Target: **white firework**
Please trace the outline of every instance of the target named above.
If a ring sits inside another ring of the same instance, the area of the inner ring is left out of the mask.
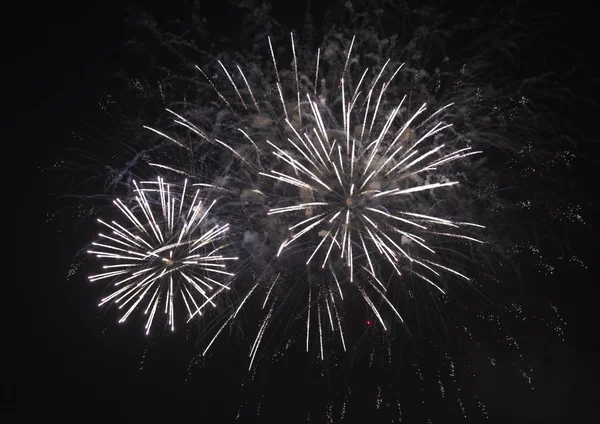
[[[187,178],[183,185],[169,184],[159,177],[156,181],[135,182],[135,204],[130,207],[119,199],[113,202],[127,219],[124,223],[113,221],[109,223],[98,218],[98,222],[109,230],[109,234],[99,233],[100,241],[92,243],[93,248],[87,252],[111,263],[103,266],[105,272],[88,277],[90,281],[112,279],[113,292],[101,300],[99,306],[112,302],[125,311],[119,322],[124,322],[138,307],[148,317],[144,328],[148,335],[157,313],[163,310],[171,330],[175,330],[175,304],[183,300],[189,321],[208,305],[216,307],[215,298],[224,291],[229,289],[234,274],[226,271],[226,264],[238,258],[223,256],[222,251],[228,245],[222,242],[230,224],[209,224],[208,214],[217,200],[207,203],[200,195],[200,189],[193,186],[208,186],[204,184],[192,184],[189,188]]]
[[[278,162],[269,172],[260,174],[296,188],[296,194],[288,197],[289,205],[269,209],[269,215],[284,214],[290,216],[289,234],[281,244],[277,256],[296,242],[314,234],[315,245],[305,261],[308,266],[320,252],[320,267],[332,273],[339,288],[335,267],[326,267],[335,256],[343,260],[352,284],[358,269],[369,274],[368,282],[402,321],[400,314],[385,294],[387,287],[378,277],[375,264],[383,259],[400,276],[403,262],[411,263],[408,271],[444,294],[444,289],[433,281],[443,271],[468,280],[468,276],[424,256],[436,253],[430,242],[443,236],[478,243],[482,241],[459,232],[464,227],[484,227],[474,223],[456,221],[450,216],[438,216],[417,212],[429,209],[430,204],[415,204],[421,200],[414,197],[417,193],[451,189],[460,181],[449,181],[440,171],[453,162],[482,152],[469,147],[457,148],[439,142],[444,131],[452,125],[436,119],[452,103],[445,105],[424,119],[419,119],[427,109],[425,103],[413,113],[401,119],[401,111],[406,112],[407,96],[403,96],[395,106],[384,114],[379,111],[387,90],[402,66],[398,67],[385,82],[382,77],[389,61],[385,63],[371,83],[365,83],[366,69],[353,90],[349,90],[344,80],[354,40],[350,46],[339,86],[341,93],[341,128],[335,126],[332,110],[325,106],[320,98],[307,91],[303,102],[298,75],[293,36],[292,47],[297,97],[291,102],[285,102],[272,46],[269,39],[277,81],[276,86],[285,119],[285,132],[275,140],[266,140]],[[365,290],[358,284],[361,293],[385,329],[385,324],[377,308]],[[315,81],[318,81],[320,50],[317,54]],[[289,105],[295,103],[297,107],[288,113]],[[410,254],[404,244],[412,247]],[[287,197],[278,195],[279,202]],[[263,140],[253,140],[255,145]],[[340,288],[339,297],[344,298]]]
[[[398,277],[393,283],[402,283],[403,272],[408,272],[435,290],[445,294],[445,288],[436,280],[447,274],[469,281],[469,277],[450,266],[441,264],[435,249],[441,239],[449,239],[465,243],[484,243],[467,231],[485,227],[454,216],[450,207],[436,208],[436,194],[446,199],[459,183],[456,171],[449,170],[448,165],[481,152],[460,144],[455,136],[448,134],[452,125],[442,119],[453,103],[447,104],[428,115],[426,103],[412,111],[406,96],[399,97],[389,89],[403,65],[391,70],[391,77],[384,77],[389,61],[384,64],[369,84],[366,68],[352,89],[348,77],[353,38],[339,80],[319,83],[321,50],[317,50],[315,77],[299,76],[294,40],[292,35],[293,71],[294,81],[283,85],[270,38],[269,43],[276,80],[274,89],[261,96],[255,95],[240,66],[238,82],[219,60],[219,66],[247,115],[254,104],[257,115],[251,123],[241,120],[234,137],[221,136],[217,139],[179,114],[169,110],[176,118],[175,122],[212,144],[223,147],[263,180],[259,193],[277,205],[268,210],[268,216],[281,216],[289,231],[282,241],[275,256],[302,243],[305,264],[318,263],[330,284],[314,293],[309,284],[306,326],[307,348],[311,329],[311,309],[315,309],[322,359],[323,355],[323,322],[329,321],[332,330],[338,329],[345,351],[346,346],[338,312],[347,290],[358,290],[385,330],[387,326],[378,305],[385,305],[403,323],[403,318],[388,293],[390,278],[386,285],[381,278],[382,267],[389,267]],[[199,69],[227,107],[233,111],[232,104],[205,73]],[[252,351],[253,357],[272,314],[267,313]],[[257,155],[256,163],[240,146],[239,140],[245,141]],[[332,93],[339,110],[330,107],[321,92]],[[275,283],[269,285],[264,308]],[[157,131],[153,130],[176,144],[180,143]],[[294,97],[287,99],[286,93],[292,91]],[[265,184],[267,178],[276,184]],[[374,295],[383,301],[374,301]]]

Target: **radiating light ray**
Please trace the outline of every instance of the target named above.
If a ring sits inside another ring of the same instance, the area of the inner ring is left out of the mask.
[[[235,319],[237,315],[242,308],[258,286],[258,282],[250,289],[243,299],[239,304],[234,313],[229,316],[222,325],[213,337],[201,355],[206,355],[206,354],[214,342],[226,326],[231,320]]]
[[[172,142],[180,147],[187,148],[187,147],[180,142],[167,135],[162,132],[155,129],[147,126],[144,126],[142,127],[152,131],[157,134]]]
[[[321,309],[320,304],[317,304],[318,325],[319,334],[320,350],[320,356],[321,360],[324,360],[323,343],[322,325],[321,318]]]
[[[346,346],[340,317],[332,294],[331,295],[332,303],[334,310],[334,311],[338,325],[338,330],[339,328],[341,343],[342,341],[343,350],[346,351]]]
[[[309,286],[308,306],[307,311],[307,321],[306,338],[306,351],[308,352],[309,348],[310,330],[310,318],[311,312],[312,292],[312,287]]]
[[[270,321],[274,307],[272,305],[269,311],[264,319],[258,332],[257,336],[250,352],[251,360],[249,366],[249,371],[251,369],[255,359],[257,351],[263,336],[268,325]]]

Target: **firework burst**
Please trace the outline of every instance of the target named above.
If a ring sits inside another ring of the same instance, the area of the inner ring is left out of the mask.
[[[480,382],[470,404],[468,397],[474,379],[496,371],[490,382],[509,374],[510,368],[530,385],[542,381],[523,358],[513,337],[499,327],[510,311],[492,316],[459,287],[480,291],[497,303],[501,285],[555,272],[551,257],[539,240],[551,240],[552,248],[563,245],[558,214],[582,219],[555,207],[563,201],[557,167],[572,160],[553,154],[562,113],[543,118],[544,97],[562,91],[548,88],[549,79],[511,70],[532,69],[530,56],[519,66],[521,30],[504,18],[494,23],[473,19],[460,28],[447,28],[443,12],[412,9],[398,31],[399,14],[377,11],[376,18],[369,3],[361,13],[333,13],[318,51],[311,21],[306,23],[300,42],[267,43],[267,34],[279,38],[278,27],[255,8],[246,17],[239,52],[202,50],[197,16],[183,38],[166,34],[144,16],[140,23],[156,40],[144,36],[142,51],[151,51],[156,72],[139,75],[137,54],[123,55],[135,60],[132,79],[127,71],[124,90],[101,106],[129,150],[116,151],[110,161],[103,149],[94,178],[109,170],[105,191],[134,187],[132,181],[162,175],[211,183],[228,188],[208,217],[218,214],[237,232],[235,252],[250,266],[244,271],[237,260],[236,274],[254,282],[244,289],[196,267],[188,268],[243,293],[235,303],[221,309],[221,296],[216,320],[194,320],[213,330],[189,365],[189,374],[220,359],[228,369],[235,367],[240,345],[246,345],[250,372],[243,375],[243,416],[280,408],[281,382],[301,387],[307,381],[316,406],[328,401],[327,422],[360,414],[370,407],[394,421],[410,419],[411,409],[434,420],[431,410],[449,416],[452,402],[459,417],[493,415],[493,405],[484,405]],[[169,321],[170,275],[175,283],[175,317],[183,318],[186,299],[190,319],[208,299],[175,272],[151,283],[161,287],[152,332],[159,317]],[[141,206],[131,199],[129,206],[150,234],[142,233],[125,213],[125,227],[160,250],[162,246]],[[158,193],[145,192],[161,231],[165,220]],[[144,293],[132,287],[129,298],[108,300],[127,311]],[[309,377],[302,363],[308,344],[319,360]],[[134,251],[139,248],[125,238],[107,233],[127,246],[102,238],[101,243]],[[152,288],[138,304],[138,310],[151,313]],[[542,334],[538,327],[517,340],[543,346],[532,335]],[[118,282],[137,272],[132,264],[129,273],[103,277]],[[176,125],[156,117],[166,106]],[[104,256],[105,265],[136,261]],[[319,392],[313,382],[325,378],[333,379]],[[141,277],[111,287],[109,295],[130,282],[143,282]],[[182,186],[170,186],[171,197],[179,198]],[[406,331],[392,331],[397,322],[406,322]],[[521,315],[530,325],[539,313]],[[323,409],[310,406],[309,421]],[[183,246],[173,257],[183,257],[190,246]],[[153,133],[141,130],[140,115]],[[118,252],[95,246],[102,255]],[[224,398],[232,398],[233,389],[228,384]],[[197,298],[194,307],[184,287]],[[507,386],[513,394],[520,379]],[[87,202],[97,209],[96,194]],[[344,12],[358,4],[344,2]],[[150,256],[139,269],[152,266]],[[299,372],[296,382],[289,373],[291,369]],[[204,386],[207,380],[203,373],[197,380]],[[182,208],[189,211],[191,194]],[[159,63],[166,56],[168,71]],[[123,127],[112,122],[121,116]],[[336,23],[346,15],[351,22]],[[221,340],[235,334],[236,341]]]
[[[338,250],[348,269],[350,282],[354,280],[355,258],[362,257],[366,259],[366,271],[385,289],[377,278],[372,259],[373,252],[377,252],[400,274],[397,265],[401,257],[437,275],[430,266],[410,256],[400,245],[412,242],[431,253],[435,253],[427,244],[425,239],[408,230],[410,228],[435,234],[430,227],[437,225],[458,229],[462,226],[482,226],[414,212],[428,208],[416,204],[413,194],[456,185],[459,181],[447,181],[441,170],[450,163],[481,152],[468,148],[454,149],[436,141],[436,135],[452,125],[433,120],[451,103],[438,110],[421,123],[416,123],[418,118],[426,109],[425,103],[397,128],[393,129],[406,98],[402,97],[398,105],[386,116],[381,116],[379,109],[382,98],[401,66],[380,87],[378,83],[386,67],[387,62],[367,89],[366,98],[361,97],[365,72],[350,97],[343,76],[340,82],[343,126],[337,130],[321,109],[318,100],[314,100],[307,94],[307,101],[303,106],[299,101],[297,126],[292,124],[282,101],[290,136],[281,147],[267,140],[274,149],[273,153],[285,167],[287,172],[272,171],[260,174],[299,188],[299,198],[309,198],[314,201],[270,209],[269,214],[303,214],[308,217],[288,228],[291,232],[281,245],[277,255],[305,234],[314,231],[320,235],[320,242],[307,260],[308,265],[322,247],[326,252],[321,267],[325,268],[334,247]],[[454,232],[436,234],[480,241]],[[396,235],[404,236],[404,241],[393,241]],[[423,133],[418,139],[406,135]],[[444,266],[429,262],[433,266],[447,270]],[[381,131],[373,131],[376,121]],[[424,279],[441,291],[439,287],[426,278]],[[422,176],[425,183],[416,182]],[[348,53],[350,57],[353,41]]]
[[[135,203],[130,207],[119,199],[112,202],[128,220],[123,224],[113,221],[109,223],[98,218],[99,223],[109,230],[109,234],[99,233],[99,242],[94,242],[88,252],[103,260],[111,261],[110,265],[102,265],[105,272],[90,276],[90,282],[112,278],[114,291],[100,301],[100,306],[113,302],[126,311],[119,321],[124,322],[138,308],[143,309],[143,314],[148,316],[145,327],[146,334],[149,334],[159,308],[165,311],[171,331],[175,330],[175,304],[183,300],[189,321],[208,305],[216,307],[215,298],[224,291],[229,289],[234,274],[226,271],[226,264],[238,258],[224,256],[223,251],[227,245],[223,239],[229,228],[229,224],[210,223],[208,215],[216,200],[208,203],[200,195],[200,189],[193,186],[208,186],[204,184],[189,184],[186,179],[182,185],[170,184],[159,177],[156,181],[135,182]]]
[[[403,323],[402,316],[388,292],[390,281],[396,285],[403,280],[387,278],[387,284],[380,278],[385,267],[402,279],[406,271],[437,291],[446,293],[440,281],[445,274],[469,281],[469,277],[443,262],[448,256],[435,254],[441,240],[479,244],[484,243],[471,232],[486,227],[458,217],[457,207],[440,207],[444,197],[460,197],[441,193],[442,200],[436,199],[436,192],[452,191],[460,180],[454,178],[458,173],[447,168],[470,156],[483,153],[461,143],[458,137],[446,133],[453,125],[444,121],[444,112],[453,106],[451,102],[427,115],[425,103],[412,111],[407,96],[387,95],[403,63],[386,76],[389,60],[368,81],[368,69],[361,70],[354,82],[349,68],[354,37],[348,49],[340,81],[319,81],[321,50],[317,51],[313,85],[305,75],[299,76],[294,39],[292,34],[293,83],[283,85],[270,38],[269,44],[276,81],[272,95],[255,95],[241,67],[237,66],[240,82],[235,80],[221,61],[217,62],[245,113],[255,108],[254,126],[241,125],[236,128],[237,138],[212,139],[207,132],[179,114],[169,110],[176,118],[175,122],[192,131],[202,139],[222,148],[243,163],[244,167],[269,203],[268,217],[272,222],[287,228],[274,256],[278,257],[297,246],[307,255],[302,258],[308,268],[316,263],[321,270],[309,273],[308,280],[327,281],[316,290],[309,287],[306,321],[308,350],[312,319],[316,318],[322,358],[323,354],[323,327],[328,318],[332,330],[338,329],[344,349],[346,348],[338,308],[344,308],[344,291],[357,290],[385,330],[387,326],[380,306],[387,307]],[[233,111],[232,104],[206,73],[198,68],[227,107]],[[259,344],[268,322],[272,319],[273,309],[267,314],[260,328],[255,345]],[[317,95],[326,88],[331,91],[338,108],[331,107],[323,95]],[[265,305],[277,282],[284,280],[276,277],[269,281]],[[264,135],[264,120],[274,124]],[[244,141],[254,153],[249,155],[241,146]],[[263,106],[256,98],[266,100]]]
[[[423,302],[445,303],[458,285],[480,291],[484,280],[493,283],[505,260],[514,261],[503,246],[513,245],[515,232],[507,212],[519,208],[510,196],[526,175],[500,163],[505,155],[517,164],[526,155],[518,144],[530,126],[519,120],[529,101],[525,96],[508,97],[511,90],[483,84],[479,78],[488,67],[479,59],[454,62],[439,57],[439,68],[431,68],[419,50],[427,45],[428,34],[417,34],[411,42],[375,37],[366,29],[355,38],[332,31],[324,37],[321,49],[313,49],[309,39],[299,45],[294,35],[290,47],[278,49],[264,33],[262,58],[247,50],[240,54],[219,53],[219,58],[198,56],[203,66],[190,66],[188,54],[178,56],[196,73],[190,86],[187,71],[168,75],[170,90],[183,94],[183,102],[175,102],[159,81],[160,102],[174,119],[174,126],[161,130],[143,126],[157,136],[149,142],[145,135],[125,169],[116,169],[109,183],[129,183],[135,176],[166,172],[226,187],[230,196],[228,206],[220,209],[242,234],[238,251],[252,268],[254,282],[217,333],[218,336],[242,308],[254,308],[253,298],[258,298],[257,332],[251,351],[252,363],[263,340],[271,339],[274,323],[304,320],[307,350],[311,339],[318,342],[323,359],[323,347],[332,332],[345,350],[357,319],[387,330],[397,322],[411,321],[409,307],[399,305],[421,294],[427,296],[414,303],[415,309],[428,310]],[[408,64],[383,59],[389,51],[400,52]],[[368,316],[348,310],[356,297]],[[154,90],[141,90],[146,99]],[[505,182],[516,174],[519,181]],[[284,59],[290,67],[279,67]]]

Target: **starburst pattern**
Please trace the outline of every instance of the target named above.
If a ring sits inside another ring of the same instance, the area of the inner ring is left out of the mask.
[[[128,308],[118,322],[124,322],[139,307],[148,318],[144,327],[148,335],[159,309],[163,307],[172,332],[175,328],[175,303],[181,301],[185,304],[189,320],[200,313],[208,305],[216,307],[215,298],[225,290],[229,290],[234,274],[226,271],[226,263],[238,259],[222,255],[226,245],[222,241],[229,228],[229,224],[210,223],[208,215],[216,200],[207,205],[200,195],[200,189],[193,186],[208,186],[204,184],[189,184],[186,179],[183,185],[169,184],[159,177],[156,181],[135,182],[135,206],[128,206],[118,198],[114,203],[127,220],[124,224],[114,221],[110,223],[98,219],[99,223],[111,231],[110,235],[99,233],[100,241],[92,243],[93,248],[87,252],[103,260],[110,260],[111,264],[103,266],[105,272],[90,276],[89,281],[113,279],[114,291],[100,301],[100,306],[113,301],[119,309]]]
[[[166,47],[169,55],[155,54],[152,71],[140,76],[138,54],[123,56],[134,60],[133,76],[118,94],[99,105],[128,147],[107,156],[103,142],[94,177],[109,169],[105,192],[132,188],[132,180],[158,174],[228,186],[227,200],[220,198],[218,211],[243,237],[235,238],[238,253],[250,265],[243,281],[255,280],[248,289],[236,284],[243,294],[210,325],[203,319],[201,336],[223,324],[189,364],[189,374],[204,366],[213,371],[216,360],[234,369],[241,342],[248,336],[251,373],[242,375],[245,396],[235,418],[256,421],[257,416],[280,406],[281,383],[300,387],[307,382],[337,376],[320,391],[311,383],[308,422],[322,414],[325,402],[328,423],[377,410],[375,421],[411,421],[411,412],[435,421],[437,412],[478,420],[506,411],[505,405],[494,406],[481,383],[514,374],[510,392],[516,402],[532,403],[518,391],[519,380],[544,390],[543,369],[532,371],[530,348],[524,360],[516,342],[539,346],[540,329],[522,330],[540,317],[538,311],[518,312],[523,321],[509,327],[522,332],[514,338],[499,327],[511,314],[510,310],[496,316],[458,290],[460,286],[491,294],[495,304],[502,304],[500,287],[512,280],[526,281],[538,273],[560,275],[560,265],[580,263],[570,248],[553,256],[564,240],[563,224],[581,225],[585,216],[576,203],[565,207],[559,166],[567,166],[571,158],[553,155],[547,142],[560,140],[565,108],[545,109],[544,100],[551,91],[556,101],[563,91],[549,78],[532,75],[520,58],[536,34],[530,31],[521,43],[523,24],[501,17],[497,23],[474,18],[457,28],[445,24],[448,15],[439,10],[382,8],[343,2],[343,10],[330,14],[315,67],[314,23],[307,19],[298,44],[272,50],[268,56],[267,35],[278,37],[279,27],[258,8],[246,15],[238,50],[219,50],[216,56],[200,49],[202,37],[208,33],[195,13],[182,38],[170,29],[168,34],[145,15],[135,25],[143,25],[143,50],[152,55]],[[196,134],[189,138],[162,120],[144,119],[158,137],[140,130],[139,116],[155,117],[155,107],[168,107],[179,124]],[[310,341],[319,347],[321,360],[310,377],[300,365]],[[392,332],[395,319],[386,297],[406,321],[406,331]],[[78,219],[99,207],[95,201],[78,204]],[[187,71],[196,62],[203,68],[193,81]],[[227,333],[238,336],[217,346],[216,336]],[[419,345],[415,361],[403,340]],[[358,34],[353,54],[347,48],[353,34]],[[141,366],[153,363],[145,350]],[[335,345],[352,354],[325,350]],[[408,61],[400,71],[394,57]],[[227,399],[231,396],[233,379],[226,385]],[[206,374],[196,377],[200,385],[206,385]],[[298,234],[321,218],[325,219],[302,234]],[[165,353],[156,352],[162,367]],[[296,382],[288,371],[299,370]],[[132,234],[140,232],[127,220]],[[278,341],[282,349],[270,355]],[[552,240],[550,253],[543,240]],[[184,337],[194,337],[189,326]],[[555,329],[562,339],[562,326]]]
[[[387,267],[398,277],[392,284],[400,285],[405,271],[443,294],[445,290],[437,280],[445,274],[469,281],[469,277],[437,257],[435,247],[444,239],[467,243],[482,244],[481,240],[469,232],[486,227],[455,216],[449,208],[437,207],[434,192],[447,191],[441,196],[449,198],[458,181],[457,172],[448,166],[480,153],[446,132],[453,125],[443,121],[444,112],[453,106],[449,103],[429,114],[425,103],[412,112],[405,94],[393,106],[386,96],[403,64],[386,76],[389,59],[369,82],[368,69],[361,70],[358,82],[351,88],[348,65],[355,39],[350,42],[340,80],[326,82],[339,90],[334,96],[340,111],[332,107],[318,93],[321,50],[317,50],[313,87],[299,84],[307,79],[305,75],[299,76],[294,39],[292,34],[294,91],[289,83],[283,87],[270,38],[268,40],[276,81],[272,95],[255,95],[241,67],[236,67],[240,77],[238,83],[220,60],[219,65],[245,114],[253,107],[260,117],[274,123],[267,136],[261,130],[262,125],[237,127],[238,139],[247,143],[257,156],[255,163],[249,155],[240,153],[239,144],[232,140],[211,138],[207,132],[179,114],[169,110],[176,118],[175,123],[192,131],[202,139],[231,153],[260,181],[260,192],[271,205],[267,215],[286,226],[289,231],[274,255],[278,257],[298,244],[306,255],[303,259],[308,267],[314,261],[328,274],[326,287],[315,291],[309,286],[306,325],[308,350],[311,328],[311,308],[317,321],[320,350],[323,359],[323,325],[328,319],[332,329],[338,328],[342,343],[346,347],[336,304],[343,309],[344,291],[357,290],[383,327],[387,329],[377,295],[402,323],[403,317],[388,293],[390,278],[386,285],[381,278],[383,267]],[[226,98],[209,76],[198,67],[228,109],[234,110],[235,102]],[[259,344],[265,329],[273,314],[269,311],[261,325],[255,344]],[[283,280],[276,277],[268,285],[265,305],[274,286]],[[256,98],[270,102],[262,106]],[[170,140],[169,136],[152,130]]]
[[[406,99],[405,95],[387,117],[378,114],[381,100],[400,67],[380,87],[378,83],[386,68],[387,62],[370,85],[365,99],[361,94],[366,69],[349,99],[343,76],[340,82],[343,128],[340,132],[333,122],[328,122],[317,101],[307,94],[307,103],[298,106],[298,125],[294,126],[285,112],[289,135],[287,142],[280,146],[266,140],[274,149],[273,154],[286,166],[285,172],[275,171],[260,174],[299,188],[299,199],[309,198],[313,201],[270,209],[269,214],[303,214],[309,217],[289,227],[291,232],[281,245],[278,255],[288,246],[312,230],[320,234],[320,241],[307,260],[308,265],[322,247],[326,252],[321,268],[325,267],[335,245],[349,270],[350,282],[354,279],[355,260],[357,256],[366,258],[367,270],[384,290],[377,277],[371,256],[375,250],[400,274],[397,265],[401,257],[437,275],[430,266],[410,256],[394,238],[398,235],[430,252],[435,253],[427,244],[425,239],[411,232],[409,228],[436,234],[430,229],[434,226],[446,226],[455,230],[463,226],[484,227],[477,224],[458,222],[449,219],[413,212],[428,209],[411,198],[412,194],[456,185],[459,181],[447,181],[441,170],[450,163],[481,152],[470,148],[454,149],[436,141],[435,136],[452,125],[434,121],[435,117],[452,104],[443,107],[418,124],[416,119],[427,110],[425,103],[397,129],[393,129]],[[479,242],[479,240],[453,232],[437,234]],[[406,136],[419,131],[423,133],[416,141]],[[428,182],[416,184],[418,176],[426,175]],[[447,270],[443,265],[429,262],[432,266]],[[376,121],[380,130],[377,134],[373,131]],[[428,282],[441,291],[439,286],[423,277]],[[350,57],[353,40],[348,53]]]

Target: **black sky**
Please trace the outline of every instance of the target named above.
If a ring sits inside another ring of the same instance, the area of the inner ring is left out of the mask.
[[[10,148],[4,178],[17,195],[4,203],[6,222],[12,234],[5,251],[16,258],[16,263],[5,262],[7,273],[2,282],[10,288],[2,295],[9,338],[4,345],[10,356],[3,361],[3,389],[0,414],[11,417],[11,422],[22,422],[29,416],[52,419],[96,421],[102,416],[118,422],[173,416],[173,423],[192,417],[201,422],[221,422],[219,412],[236,407],[240,400],[227,390],[227,382],[236,380],[225,359],[203,375],[207,383],[190,386],[180,382],[189,361],[189,344],[181,337],[166,338],[155,350],[152,373],[140,373],[140,362],[146,343],[133,328],[122,330],[110,323],[111,318],[93,310],[99,292],[87,288],[81,278],[65,279],[74,254],[89,241],[89,226],[73,230],[69,215],[59,213],[65,202],[58,200],[53,173],[44,171],[63,158],[66,148],[78,147],[71,133],[98,113],[98,101],[109,88],[108,78],[120,62],[126,12],[122,5],[83,4],[77,5],[28,5],[12,15],[5,14],[3,59],[5,75],[3,124],[4,144]],[[580,153],[588,159],[577,162],[574,178],[580,191],[576,195],[587,204],[589,230],[574,237],[577,250],[591,271],[559,276],[537,291],[542,299],[556,303],[568,324],[567,343],[539,357],[539,368],[555,373],[555,378],[548,374],[541,397],[524,406],[507,394],[507,417],[513,417],[512,422],[533,422],[523,417],[540,416],[540,422],[596,422],[600,417],[600,399],[596,315],[598,271],[593,271],[597,249],[590,239],[597,237],[598,209],[593,203],[592,188],[598,179],[592,156],[599,148],[586,144]],[[570,82],[573,91],[593,98],[591,78],[598,80],[597,54],[593,54],[595,28],[590,11],[572,2],[554,8],[565,19],[553,37],[536,47],[540,57],[530,59],[539,66],[569,69],[568,61],[574,61],[586,70]],[[593,139],[598,112],[573,100],[574,108],[565,112]],[[291,10],[277,5],[275,15],[292,26],[302,7]],[[231,22],[225,5],[209,18],[225,27]],[[154,14],[177,14],[176,9],[149,7]],[[283,387],[283,399],[295,396],[297,388]],[[552,50],[572,52],[572,57],[556,57]],[[533,9],[548,7],[545,2],[529,3]],[[111,337],[99,337],[108,324]],[[159,365],[162,351],[170,364]],[[489,381],[490,387],[500,383]]]

